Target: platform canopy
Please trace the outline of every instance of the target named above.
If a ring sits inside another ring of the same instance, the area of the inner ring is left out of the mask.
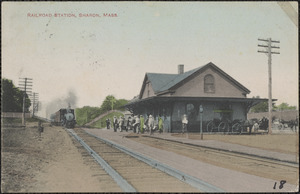
[[[155,96],[144,99],[135,99],[131,101],[127,104],[124,107],[131,111],[139,107],[146,106],[154,106],[162,104],[170,104],[174,102],[204,102],[225,102],[233,102],[237,102],[246,104],[248,110],[252,107],[262,102],[267,102],[268,100],[269,99],[255,98],[238,98],[218,97],[182,97],[162,96]],[[274,102],[277,99],[273,99]]]

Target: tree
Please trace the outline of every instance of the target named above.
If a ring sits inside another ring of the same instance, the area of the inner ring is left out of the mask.
[[[117,100],[116,99],[113,95],[107,95],[100,108],[102,111],[106,111],[113,110],[114,106],[114,104],[115,104]]]
[[[120,99],[116,101],[115,108],[116,109],[124,110],[123,106],[127,104],[128,102],[129,101],[124,99]]]
[[[296,106],[289,106],[289,104],[284,102],[282,103],[276,107],[276,110],[280,111],[285,110],[296,110]]]
[[[250,112],[258,113],[259,112],[268,112],[269,108],[268,110],[268,102],[262,102],[254,106],[250,109]],[[275,110],[276,108],[274,103],[272,103],[272,109]]]
[[[103,102],[100,108],[102,112],[106,112],[107,111],[116,109],[118,110],[122,110],[124,109],[123,106],[128,103],[128,100],[122,99],[118,99],[120,100],[116,99],[113,95],[108,95]]]
[[[13,80],[5,79],[6,78],[2,79],[1,102],[2,100],[2,112],[22,112],[23,110],[23,91],[15,87],[12,81]],[[31,102],[26,93],[25,95],[25,111],[28,112],[31,105]]]

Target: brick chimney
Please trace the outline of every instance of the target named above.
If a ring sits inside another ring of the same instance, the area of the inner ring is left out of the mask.
[[[178,74],[183,74],[184,72],[184,65],[183,64],[179,64],[178,67]]]

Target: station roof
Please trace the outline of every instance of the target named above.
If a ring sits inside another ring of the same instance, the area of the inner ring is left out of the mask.
[[[153,90],[154,88],[155,93],[161,92],[169,89],[175,85],[188,77],[203,67],[202,65],[201,67],[199,67],[189,71],[182,74],[166,74],[150,73],[146,73],[147,76],[149,80],[152,84]]]
[[[130,108],[132,108],[137,106],[150,105],[162,103],[183,102],[183,101],[196,102],[200,102],[198,101],[205,102],[239,102],[248,104],[249,107],[255,106],[257,104],[261,102],[267,102],[268,100],[269,99],[255,98],[238,98],[218,97],[178,97],[170,96],[172,97],[166,96],[155,96],[144,99],[140,99],[135,101],[130,102],[123,107]],[[273,99],[272,101],[277,101],[277,99]]]

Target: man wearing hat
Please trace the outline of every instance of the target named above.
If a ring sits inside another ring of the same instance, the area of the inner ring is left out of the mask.
[[[110,129],[110,122],[109,117],[107,120],[106,118],[106,123],[107,129]]]
[[[113,120],[114,132],[118,131],[117,130],[118,121],[115,115],[113,118]]]
[[[144,131],[144,119],[143,115],[140,115],[140,132],[143,133]]]
[[[148,121],[148,127],[150,132],[150,136],[153,132],[152,131],[154,127],[154,119],[152,115],[150,113]]]
[[[188,115],[184,114],[182,120],[182,133],[184,134],[187,130],[187,125],[188,123],[187,116]]]
[[[163,129],[163,120],[161,116],[162,115],[159,115],[158,122],[158,127],[159,133],[161,133]]]
[[[140,122],[139,115],[135,116],[136,118],[135,117],[134,129],[136,133],[139,133],[140,127]]]

